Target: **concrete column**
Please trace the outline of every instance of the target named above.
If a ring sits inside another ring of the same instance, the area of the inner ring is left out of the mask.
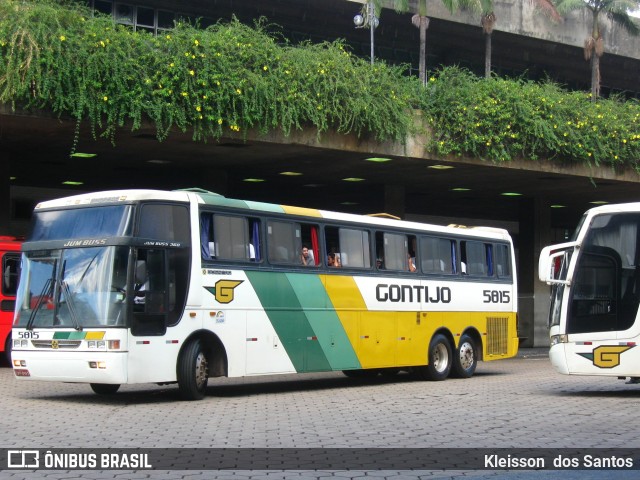
[[[523,339],[521,345],[527,347],[541,347],[548,346],[547,316],[549,309],[549,287],[538,280],[538,274],[537,270],[539,254],[542,248],[550,243],[551,235],[550,206],[545,199],[539,197],[534,199],[523,199],[520,204],[519,220],[518,255],[519,309],[518,315],[519,321],[519,336]]]
[[[404,220],[405,214],[405,187],[401,185],[384,185],[384,212],[398,217]]]

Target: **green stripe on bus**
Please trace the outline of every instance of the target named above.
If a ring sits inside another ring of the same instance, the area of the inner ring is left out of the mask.
[[[325,289],[320,276],[313,274],[296,274],[288,274],[289,280],[306,315],[309,323],[333,371],[361,367],[360,363],[354,350]]]
[[[326,371],[331,369],[330,365],[302,308],[297,295],[285,273],[247,271],[247,275],[267,315],[297,372],[320,371]],[[317,290],[313,292],[306,290],[311,295],[317,295],[321,293]]]

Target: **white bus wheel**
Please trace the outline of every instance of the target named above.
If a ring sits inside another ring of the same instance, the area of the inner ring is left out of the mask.
[[[453,356],[453,362],[451,374],[458,378],[470,378],[474,373],[476,369],[478,359],[475,341],[468,335],[465,334],[461,336],[458,347],[455,354]]]
[[[441,381],[446,379],[450,372],[452,365],[452,351],[450,342],[443,334],[435,334],[429,345],[428,360],[428,364],[423,367],[418,367],[416,370],[421,379],[433,381]]]
[[[200,400],[205,396],[209,373],[207,357],[200,340],[192,340],[184,349],[179,357],[177,374],[180,393],[183,399],[188,400]]]

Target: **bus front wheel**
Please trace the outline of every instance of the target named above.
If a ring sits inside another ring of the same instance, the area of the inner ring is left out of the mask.
[[[470,378],[474,373],[476,369],[478,360],[476,348],[474,340],[470,336],[463,334],[460,339],[458,347],[453,357],[452,375],[458,378]]]
[[[207,356],[200,340],[192,340],[185,348],[180,356],[178,364],[178,382],[180,393],[183,399],[188,400],[199,400],[204,398],[208,381],[208,374],[209,372]]]
[[[452,365],[452,351],[450,342],[443,334],[437,334],[432,339],[429,346],[428,359],[428,364],[423,367],[419,367],[418,373],[421,378],[426,380],[437,381],[445,380],[449,375]]]
[[[91,383],[90,385],[92,389],[96,394],[103,395],[111,395],[116,393],[120,389],[120,384],[109,384]]]

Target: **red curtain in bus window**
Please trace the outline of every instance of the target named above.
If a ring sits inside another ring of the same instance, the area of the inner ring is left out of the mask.
[[[319,265],[319,260],[320,258],[319,251],[318,236],[317,227],[312,227],[311,230],[311,237],[312,249],[314,257],[314,265]]]

